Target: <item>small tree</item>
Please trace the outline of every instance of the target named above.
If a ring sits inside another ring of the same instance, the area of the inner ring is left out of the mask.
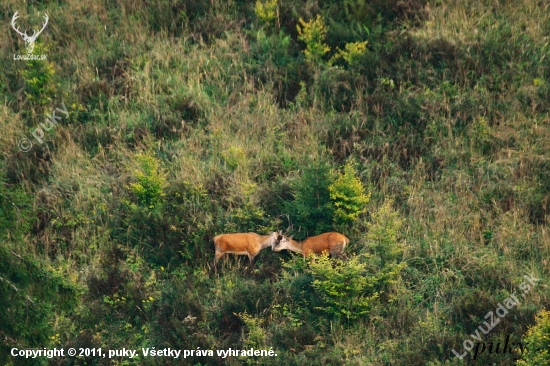
[[[51,103],[51,99],[55,97],[58,85],[56,81],[56,76],[54,63],[41,60],[28,60],[26,68],[20,71],[22,77],[25,82],[24,92],[29,102],[30,102],[36,105],[44,106]],[[33,51],[33,55],[44,53],[47,49],[39,43],[36,43]]]
[[[522,360],[517,361],[517,365],[531,366],[546,365],[550,365],[550,311],[546,310],[542,310],[536,317],[536,323],[534,326],[530,327],[525,336],[525,341],[529,346],[529,351],[524,354]]]
[[[337,179],[328,187],[330,194],[330,198],[335,208],[333,221],[338,224],[348,224],[356,220],[362,213],[366,212],[366,205],[370,200],[371,193],[366,194],[365,189],[362,183],[356,176],[356,171],[351,161],[344,166],[343,172],[339,173]]]
[[[245,325],[247,332],[246,336],[243,329],[243,347],[246,349],[250,348],[259,349],[266,348],[266,340],[267,336],[266,332],[262,327],[263,319],[249,314],[246,311],[242,313],[234,313],[234,315],[238,316],[242,321]],[[258,361],[253,357],[242,356],[239,358],[242,364],[253,365],[257,365]]]
[[[324,43],[326,37],[327,29],[321,16],[317,15],[316,19],[305,22],[301,17],[299,20],[300,25],[297,25],[298,39],[306,44],[306,49],[304,53],[307,61],[313,65],[317,65],[321,64],[323,56],[330,51],[330,47]]]
[[[338,49],[338,51],[330,61],[332,63],[338,59],[338,58],[342,58],[351,66],[358,64],[362,56],[365,52],[368,41],[358,42],[347,43],[344,50]]]
[[[133,171],[133,177],[138,182],[131,183],[128,187],[137,197],[140,204],[149,208],[153,208],[165,195],[164,190],[168,184],[166,180],[166,174],[160,166],[160,161],[149,153],[139,153],[135,155],[139,168]]]
[[[268,0],[264,2],[257,0],[255,4],[255,13],[264,23],[272,25],[278,23],[278,5],[277,7],[278,0]]]
[[[392,201],[386,200],[382,206],[373,214],[372,221],[368,226],[368,232],[366,236],[368,246],[372,251],[374,255],[373,260],[373,267],[376,268],[377,274],[380,279],[380,286],[378,289],[382,292],[389,292],[393,284],[395,284],[400,275],[401,271],[406,267],[406,262],[402,262],[402,257],[404,246],[399,234],[403,221],[397,211],[392,208]]]
[[[303,229],[310,235],[315,235],[331,230],[331,225],[333,218],[333,212],[328,188],[333,178],[331,172],[330,165],[325,161],[321,159],[314,162],[307,168],[303,170],[303,174],[292,184],[292,192],[295,199],[284,203],[286,213],[289,213],[293,223],[297,226]]]
[[[246,337],[243,336],[243,345],[246,347],[251,347],[257,349],[265,346],[266,342],[266,333],[262,326],[262,319],[249,314],[246,311],[242,313],[233,313],[236,315],[243,321],[248,331],[248,333]]]
[[[345,261],[338,259],[332,261],[329,257],[328,253],[324,253],[309,264],[308,271],[314,278],[312,285],[327,306],[319,308],[337,316],[344,316],[348,320],[354,319],[368,313],[374,300],[378,297],[378,293],[373,290],[379,279],[374,275],[367,273],[367,265],[361,262],[361,257],[368,258],[365,254],[358,256],[353,256],[349,261]]]
[[[368,246],[379,256],[382,266],[386,264],[398,261],[403,253],[403,246],[399,239],[398,234],[404,221],[399,217],[399,213],[392,208],[392,201],[386,200],[382,206],[373,214],[372,221],[368,226],[368,232],[366,236]]]

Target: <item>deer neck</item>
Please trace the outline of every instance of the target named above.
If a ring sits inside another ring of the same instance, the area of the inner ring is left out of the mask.
[[[288,247],[287,249],[298,253],[302,253],[302,243],[296,241],[292,239],[289,241]]]
[[[271,247],[274,245],[276,238],[275,238],[270,235],[262,235],[260,241],[262,250],[263,249],[264,249],[271,246]]]

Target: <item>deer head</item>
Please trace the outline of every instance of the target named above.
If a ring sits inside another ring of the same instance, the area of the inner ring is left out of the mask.
[[[18,11],[16,11],[12,18],[12,20],[11,24],[15,31],[22,36],[22,37],[25,42],[28,54],[32,53],[37,38],[42,32],[45,28],[47,24],[49,19],[46,13],[44,17],[45,21],[41,30],[37,32],[38,31],[34,31],[34,32],[31,36],[27,35],[27,31],[23,32],[19,31],[19,27],[16,27],[16,21],[19,17],[18,15]]]

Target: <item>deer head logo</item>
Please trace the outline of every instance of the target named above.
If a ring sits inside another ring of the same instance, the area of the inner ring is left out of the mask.
[[[36,30],[32,35],[32,36],[27,35],[26,31],[26,29],[24,33],[20,31],[18,27],[16,27],[16,19],[18,19],[18,11],[16,11],[12,18],[12,20],[11,24],[15,31],[22,36],[22,37],[25,42],[26,47],[27,51],[27,54],[31,54],[33,51],[36,39],[42,32],[45,28],[47,24],[49,19],[47,15],[46,13],[44,17],[45,21],[41,30],[37,32]]]

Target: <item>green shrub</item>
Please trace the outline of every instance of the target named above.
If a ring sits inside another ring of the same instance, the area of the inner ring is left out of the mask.
[[[316,19],[305,22],[301,17],[299,20],[300,25],[297,25],[298,39],[306,44],[306,49],[304,52],[306,61],[315,66],[320,64],[325,54],[330,51],[330,47],[324,43],[326,37],[327,29],[323,22],[323,18],[319,15],[317,15]]]
[[[51,45],[47,62],[6,61],[0,71],[1,148],[0,187],[0,364],[25,364],[24,359],[9,357],[9,347],[29,348],[62,347],[162,348],[215,349],[273,346],[279,357],[238,359],[187,358],[186,364],[248,363],[300,365],[441,365],[453,355],[448,351],[468,337],[504,290],[513,288],[518,269],[531,268],[547,280],[550,197],[550,160],[548,156],[550,96],[550,14],[545,1],[451,2],[417,0],[239,1],[85,1],[27,1],[21,26],[31,30],[45,12],[53,19],[39,39]],[[206,274],[213,257],[212,237],[223,232],[246,231],[265,233],[286,222],[287,215],[298,239],[332,230],[342,231],[352,240],[347,251],[351,264],[321,258],[313,263],[299,255],[262,251],[263,262],[249,272],[230,263],[249,263],[244,256],[232,256],[218,276]],[[74,111],[50,140],[26,153],[17,150],[16,141],[43,122],[43,110],[50,114],[62,93],[67,107]],[[530,308],[539,308],[550,299],[549,287],[540,286],[515,320],[507,316],[500,328],[524,328]],[[72,279],[84,287],[83,302],[66,301],[58,277]],[[132,158],[127,174],[117,169],[143,146],[157,146],[149,162]],[[11,29],[0,50],[6,60],[24,43]],[[159,361],[150,358],[112,361],[147,366]],[[14,10],[10,1],[0,3],[6,22]],[[346,159],[358,161],[357,172],[346,174]],[[88,357],[73,363],[92,365],[103,361]],[[530,343],[548,348],[545,334]],[[396,198],[395,205],[379,205],[389,196]],[[541,365],[548,360],[526,360]]]
[[[26,64],[26,68],[20,72],[25,82],[25,87],[24,91],[28,101],[34,104],[42,106],[47,104],[51,104],[56,92],[58,84],[55,79],[55,71],[54,64],[51,62],[40,60],[29,60]],[[42,54],[48,50],[38,43],[35,44],[33,54]]]
[[[244,169],[247,165],[247,159],[246,154],[243,148],[239,147],[232,146],[227,150],[222,152],[222,157],[224,162],[230,171],[234,171],[241,165]]]
[[[25,234],[27,234],[31,228],[34,220],[32,207],[33,201],[32,195],[28,194],[18,186],[10,186],[5,183],[4,178],[0,175],[0,242],[6,241],[10,238],[17,240],[21,240]]]
[[[264,85],[272,85],[273,91],[277,100],[280,105],[284,106],[295,98],[296,93],[298,93],[300,80],[299,69],[301,62],[297,59],[293,48],[291,36],[282,30],[277,33],[272,34],[263,29],[259,29],[256,34],[254,41],[250,43],[250,60],[249,64],[251,73],[255,74]]]
[[[388,200],[373,214],[372,221],[368,226],[368,232],[366,236],[367,244],[374,254],[371,263],[379,278],[378,289],[382,292],[389,292],[397,281],[403,270],[407,265],[403,260],[403,254],[404,244],[401,240],[400,231],[403,221],[400,217],[399,213],[392,208],[392,201]],[[385,297],[389,301],[390,299]]]
[[[278,0],[268,0],[264,2],[257,0],[255,4],[255,13],[263,22],[267,24],[274,25],[278,20],[278,8],[277,4]]]
[[[473,146],[479,149],[482,153],[486,153],[490,152],[490,149],[494,139],[492,135],[492,130],[487,121],[485,117],[479,115],[472,123],[470,135],[472,142]]]
[[[160,202],[165,195],[164,190],[168,185],[166,178],[167,175],[160,166],[160,162],[149,152],[147,153],[139,153],[135,155],[139,167],[133,171],[133,178],[138,181],[130,184],[128,188],[138,199],[140,205],[150,208],[154,208],[156,204]]]
[[[314,81],[309,90],[309,99],[316,102],[314,105],[319,107],[328,113],[336,111],[343,112],[349,112],[352,110],[354,101],[357,97],[357,83],[359,80],[350,72],[340,67],[327,67],[314,75]],[[305,102],[302,107],[308,106]]]
[[[332,62],[338,58],[342,58],[351,66],[358,64],[361,60],[362,56],[366,50],[366,46],[368,41],[362,42],[356,42],[346,43],[344,50],[338,49],[337,53],[332,60]]]
[[[354,256],[350,259],[345,261],[340,259],[331,260],[328,253],[324,253],[311,261],[307,270],[314,278],[312,285],[324,301],[326,305],[320,309],[335,315],[344,317],[348,320],[355,319],[368,313],[374,300],[377,299],[379,294],[374,290],[379,278],[368,272],[366,264],[361,262],[362,257],[369,259],[367,255]]]
[[[517,365],[531,366],[550,365],[550,311],[546,310],[542,310],[536,317],[536,323],[534,326],[530,327],[526,334],[524,341],[528,346],[528,351],[523,354],[523,359],[517,361]]]
[[[332,175],[330,166],[325,160],[319,160],[312,163],[308,168],[304,169],[303,173],[292,185],[293,200],[284,202],[284,212],[289,214],[292,224],[303,230],[309,235],[316,235],[330,230],[332,226],[333,216],[333,212],[328,188],[332,181]]]
[[[243,342],[245,349],[251,348],[260,349],[266,346],[266,333],[261,326],[263,322],[262,318],[257,318],[249,314],[245,311],[246,312],[236,314],[244,323],[248,331],[248,333]]]
[[[366,236],[367,241],[367,245],[380,259],[381,267],[387,263],[396,262],[402,258],[403,249],[403,245],[401,241],[399,232],[402,226],[403,222],[398,212],[393,209],[391,200],[386,200],[382,206],[372,215],[372,222],[368,224],[368,232]]]
[[[350,161],[344,166],[343,171],[339,173],[336,179],[328,188],[331,201],[335,208],[333,220],[338,224],[349,224],[356,220],[362,213],[366,212],[366,204],[369,202],[371,194],[365,194],[365,189],[362,183],[356,176],[357,174],[353,163]]]

